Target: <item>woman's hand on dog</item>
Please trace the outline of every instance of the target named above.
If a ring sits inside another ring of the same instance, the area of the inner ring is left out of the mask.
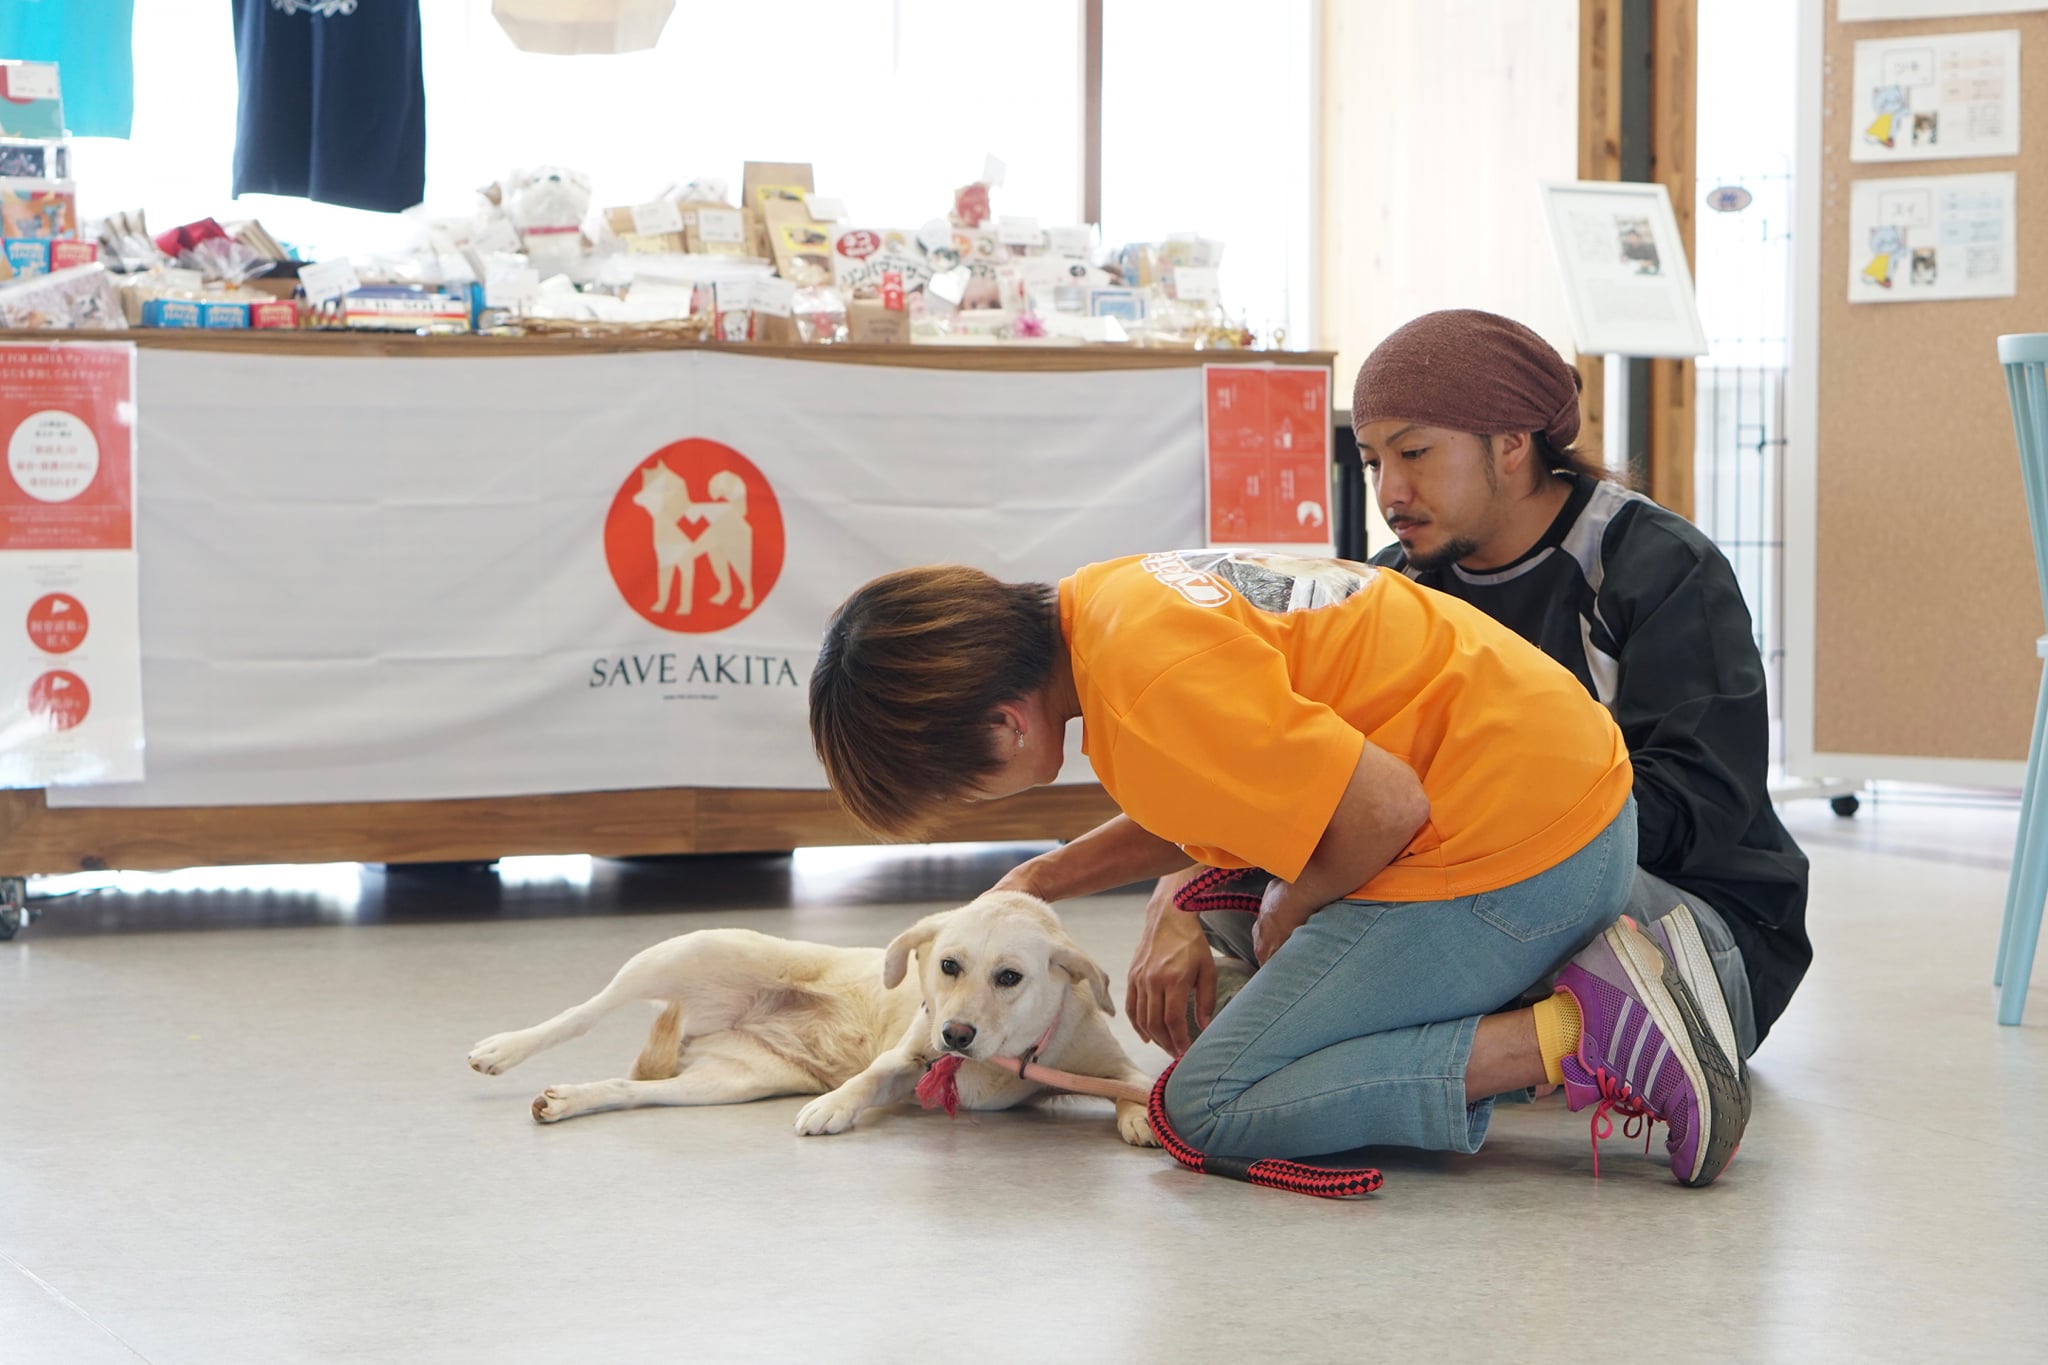
[[[1148,902],[1144,928],[1128,974],[1126,1010],[1138,1035],[1179,1058],[1192,1042],[1188,1005],[1192,996],[1197,1027],[1206,1027],[1213,1013],[1216,982],[1215,962],[1198,916],[1175,909],[1171,900],[1182,884],[1203,869],[1197,867],[1161,878]]]

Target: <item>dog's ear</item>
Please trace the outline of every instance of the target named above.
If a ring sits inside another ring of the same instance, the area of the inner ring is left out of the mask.
[[[1114,1016],[1115,1009],[1111,994],[1111,984],[1107,973],[1071,940],[1063,936],[1056,943],[1050,958],[1052,965],[1063,971],[1075,981],[1084,983],[1088,986],[1097,1006],[1105,1015]]]
[[[898,935],[887,948],[883,966],[883,983],[886,988],[893,988],[902,982],[907,971],[909,955],[913,952],[922,952],[933,940],[946,913],[940,912],[925,917]]]

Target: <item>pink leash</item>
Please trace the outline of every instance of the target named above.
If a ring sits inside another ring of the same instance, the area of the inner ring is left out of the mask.
[[[1021,1079],[1056,1089],[1141,1104],[1148,1101],[1150,1089],[1104,1078],[1079,1075],[1044,1066],[1035,1060],[1057,1029],[1064,1011],[1064,1000],[1058,1013],[1036,1042],[1022,1056],[986,1058],[988,1064],[1007,1070]],[[934,1060],[917,1085],[916,1094],[923,1108],[944,1108],[950,1118],[958,1114],[957,1071],[965,1059],[957,1054],[945,1054]]]

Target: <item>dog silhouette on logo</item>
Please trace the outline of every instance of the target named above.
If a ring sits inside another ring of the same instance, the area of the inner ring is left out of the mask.
[[[671,610],[671,588],[676,588],[673,613],[686,615],[693,609],[696,560],[706,558],[720,585],[709,601],[712,606],[729,603],[736,580],[741,588],[740,609],[753,609],[753,530],[747,516],[747,491],[744,479],[732,470],[720,470],[708,479],[709,502],[694,502],[687,481],[660,461],[642,471],[642,485],[631,501],[649,514],[660,585],[652,610],[657,613]],[[683,528],[685,521],[704,524],[694,537]]]

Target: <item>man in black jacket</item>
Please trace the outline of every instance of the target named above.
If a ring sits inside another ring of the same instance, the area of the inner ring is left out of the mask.
[[[1602,466],[1570,449],[1579,425],[1577,373],[1534,332],[1503,317],[1464,310],[1425,315],[1392,334],[1361,367],[1352,418],[1380,510],[1400,541],[1374,561],[1470,603],[1512,628],[1567,667],[1614,715],[1630,752],[1638,810],[1639,874],[1630,913],[1648,922],[1684,904],[1712,956],[1744,1057],[1752,1052],[1784,1009],[1812,959],[1804,924],[1808,862],[1777,817],[1766,789],[1768,718],[1764,670],[1739,586],[1722,552],[1690,522],[1607,479]],[[1503,411],[1547,416],[1541,427],[1508,429],[1496,416]]]

